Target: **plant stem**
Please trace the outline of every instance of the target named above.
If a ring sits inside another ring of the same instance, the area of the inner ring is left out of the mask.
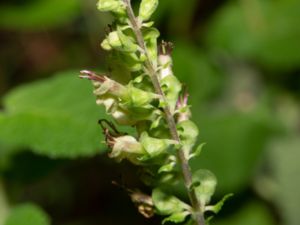
[[[165,95],[162,90],[156,71],[158,71],[154,67],[150,59],[140,27],[139,22],[134,13],[131,4],[130,0],[123,0],[126,5],[127,13],[138,43],[139,47],[143,50],[146,57],[145,63],[145,67],[147,71],[150,76],[152,82],[156,93],[159,94],[164,102],[167,102]],[[201,203],[199,202],[194,188],[192,188],[192,176],[190,167],[184,153],[182,149],[179,149],[177,153],[178,160],[180,164],[184,180],[185,185],[187,189],[190,200],[194,211],[194,215],[197,225],[205,225],[205,221],[204,216],[202,210]],[[179,135],[176,128],[176,124],[173,116],[171,112],[168,104],[164,107],[164,111],[166,118],[168,124],[172,138],[180,143]]]

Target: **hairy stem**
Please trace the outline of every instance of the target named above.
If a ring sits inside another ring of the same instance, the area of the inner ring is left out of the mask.
[[[150,76],[152,82],[156,93],[160,95],[165,103],[166,101],[167,103],[165,95],[162,90],[158,77],[157,73],[157,69],[153,66],[146,48],[144,39],[141,31],[139,22],[134,14],[131,4],[130,0],[123,0],[126,5],[127,13],[134,32],[139,46],[143,50],[145,55],[146,55],[145,68]],[[205,221],[201,205],[197,198],[195,190],[192,186],[192,176],[190,167],[184,153],[181,148],[177,153],[178,160],[181,167],[185,185],[187,189],[188,193],[194,212],[195,219],[198,225],[205,225]],[[176,128],[176,124],[173,116],[168,105],[164,106],[164,111],[166,118],[168,124],[172,138],[180,143],[180,139]]]

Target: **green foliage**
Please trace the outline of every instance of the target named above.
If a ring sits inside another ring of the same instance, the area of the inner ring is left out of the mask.
[[[209,27],[209,31],[206,39],[209,45],[215,48],[221,48],[228,51],[232,55],[253,61],[262,64],[269,69],[278,70],[288,70],[300,64],[300,57],[297,53],[300,51],[298,43],[300,36],[300,29],[297,22],[300,18],[298,11],[300,4],[298,0],[280,1],[275,2],[258,0],[246,0],[244,1],[234,1],[219,11]]]
[[[27,204],[20,205],[13,208],[4,225],[50,225],[50,220],[47,214],[45,214],[43,210],[39,207],[33,204],[31,204],[27,203]]]
[[[253,174],[253,168],[256,164],[264,148],[266,142],[275,131],[274,122],[266,116],[262,116],[259,112],[254,112],[251,114],[236,113],[216,114],[206,115],[204,112],[203,117],[198,120],[202,128],[200,132],[201,137],[207,144],[200,157],[192,160],[192,165],[194,169],[199,168],[200,165],[213,171],[217,175],[219,182],[219,189],[224,193],[232,191],[233,192],[244,189],[250,181],[249,179]],[[234,165],[239,165],[238,168]]]
[[[273,168],[273,172],[270,178],[268,179],[272,179],[272,183],[274,183],[275,188],[269,186],[265,186],[266,188],[263,192],[269,199],[275,203],[277,207],[280,211],[283,218],[284,224],[289,225],[293,225],[299,223],[299,213],[298,208],[300,199],[298,194],[297,194],[300,187],[300,183],[298,177],[300,171],[299,166],[299,162],[298,160],[300,156],[299,148],[300,144],[299,135],[290,135],[288,136],[284,136],[272,142],[268,152],[268,158],[271,163],[271,167]],[[263,185],[263,183],[258,183],[258,185]]]
[[[11,29],[30,29],[37,30],[54,27],[70,21],[79,14],[81,4],[79,0],[70,0],[66,1],[54,0],[36,0],[21,6],[13,5],[0,5],[0,27]]]
[[[199,131],[194,129],[184,132],[184,125],[177,128],[182,140],[186,138],[186,155],[192,164],[193,172],[206,167],[218,176],[217,196],[205,206],[206,216],[216,213],[229,195],[218,201],[226,192],[235,192],[234,198],[224,204],[227,209],[210,224],[223,225],[257,224],[274,225],[273,216],[280,217],[283,224],[290,225],[298,224],[299,199],[297,195],[299,188],[298,176],[299,122],[299,111],[289,108],[290,104],[282,104],[282,95],[290,103],[293,94],[299,96],[298,68],[300,64],[299,55],[299,0],[264,1],[260,0],[227,1],[217,5],[210,2],[171,0],[162,0],[155,13],[148,9],[144,22],[139,15],[143,33],[152,63],[167,74],[174,61],[174,76],[168,76],[160,82],[171,109],[176,111],[176,105],[181,86],[178,80],[182,80],[188,88],[190,106],[181,108],[180,113],[188,115],[192,112],[194,121],[199,127]],[[65,158],[90,157],[102,152],[106,147],[99,145],[104,138],[96,120],[110,117],[106,116],[103,109],[94,106],[94,99],[90,93],[90,85],[76,78],[78,71],[64,73],[52,78],[18,87],[6,96],[0,114],[0,173],[5,185],[9,202],[14,203],[25,197],[36,201],[50,210],[56,223],[61,223],[60,213],[72,224],[86,224],[95,223],[92,217],[96,215],[98,223],[117,224],[109,221],[102,215],[91,210],[87,216],[83,213],[74,219],[67,211],[79,207],[73,200],[80,197],[88,200],[89,196],[104,190],[105,178],[115,175],[115,170],[107,170],[106,157],[93,159],[63,160],[47,159],[43,156]],[[180,169],[175,154],[180,145],[171,141],[163,114],[157,111],[153,114],[153,106],[165,107],[166,102],[159,102],[157,96],[148,96],[154,92],[147,74],[142,74],[146,55],[142,55],[131,30],[127,26],[125,7],[122,2],[103,0],[97,6],[104,11],[112,10],[121,26],[113,26],[106,35],[101,47],[109,51],[108,76],[123,85],[128,91],[116,109],[111,106],[111,96],[97,97],[97,103],[105,106],[118,123],[130,125],[142,120],[136,132],[128,134],[129,139],[120,137],[109,155],[119,161],[125,159],[147,168],[143,173],[150,177],[151,188],[164,183],[164,194],[181,202],[187,202],[186,191],[178,178]],[[27,39],[28,33],[43,40],[40,31],[53,33],[56,39],[46,40],[55,44],[59,61],[77,63],[74,57],[90,66],[96,62],[84,62],[93,58],[102,64],[102,57],[87,56],[87,52],[92,53],[85,38],[99,32],[99,23],[107,23],[110,18],[108,14],[102,14],[105,20],[99,21],[91,8],[95,2],[85,1],[14,0],[0,3],[0,25],[4,39],[9,38],[8,46],[0,54],[0,85],[1,92],[23,80],[29,80],[49,72],[31,65],[32,44],[34,40]],[[161,64],[157,51],[159,32],[153,27],[153,21],[147,17],[150,13],[164,36],[175,42],[171,61]],[[165,214],[164,223],[178,223],[194,225],[188,210]],[[241,81],[249,71],[257,82],[250,84],[255,97],[249,101],[247,93],[240,89],[249,84],[249,80]],[[92,176],[101,177],[101,187],[96,185],[82,191]],[[129,214],[118,211],[123,224],[133,224]],[[269,112],[263,116],[259,108],[250,106],[265,100],[267,91],[268,98],[262,107]],[[68,168],[72,164],[75,169],[72,177],[57,167]],[[274,137],[274,128],[280,123],[286,126],[278,129],[286,133]],[[132,1],[137,17],[140,13],[139,1]],[[0,222],[5,218],[7,209],[2,211],[0,198]],[[52,29],[71,22],[68,30]],[[32,150],[40,156],[29,153],[19,153],[25,149]],[[72,31],[72,41],[60,46],[69,36]],[[243,105],[236,107],[236,98],[243,99]],[[193,182],[192,188],[200,188],[201,182]],[[252,202],[257,193],[261,195],[259,202]],[[51,64],[52,71],[62,67]],[[299,100],[295,99],[293,105],[299,108]],[[130,126],[122,126],[119,135]],[[83,167],[87,167],[89,176],[87,178]],[[155,1],[142,1],[156,6]],[[17,93],[19,97],[14,100],[9,99]],[[23,72],[15,78],[14,71]],[[273,139],[266,155],[265,149]],[[109,88],[108,83],[100,85],[104,88]],[[81,194],[73,193],[78,187]],[[59,190],[52,187],[59,183]],[[19,44],[27,48],[19,50]],[[54,207],[59,214],[52,213]],[[133,113],[128,116],[128,108]],[[98,166],[95,171],[95,159]]]
[[[101,130],[96,124],[98,119],[105,117],[103,112],[93,105],[94,99],[89,93],[89,84],[83,84],[77,77],[75,72],[70,71],[58,74],[54,77],[19,87],[7,95],[3,100],[5,109],[0,115],[0,142],[18,148],[31,148],[34,152],[52,157],[65,157],[72,158],[80,156],[91,156],[102,152],[104,148],[100,144]]]

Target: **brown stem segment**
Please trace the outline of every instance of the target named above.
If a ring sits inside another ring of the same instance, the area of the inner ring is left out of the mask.
[[[156,71],[151,61],[145,45],[145,42],[141,31],[139,22],[134,14],[131,4],[130,0],[123,0],[126,5],[126,8],[128,16],[137,40],[138,44],[143,51],[146,56],[145,68],[150,76],[152,82],[156,93],[160,95],[165,103],[166,101],[166,97],[162,90]],[[192,186],[192,176],[190,167],[182,149],[177,152],[177,156],[181,167],[185,185],[187,189],[190,200],[194,211],[194,215],[197,225],[205,225],[205,221],[202,209],[201,203],[198,201],[195,190]],[[172,138],[180,143],[179,135],[176,128],[176,124],[173,116],[168,105],[164,107],[164,111],[166,118],[170,131]]]

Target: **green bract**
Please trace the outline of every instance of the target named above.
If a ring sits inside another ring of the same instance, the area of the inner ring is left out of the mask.
[[[198,134],[199,132],[197,126],[190,120],[186,120],[179,122],[177,125],[177,129],[181,139],[181,144],[182,142],[184,152],[187,158],[191,157],[189,156],[193,147],[197,140]]]
[[[214,194],[217,183],[217,180],[214,174],[208,170],[200,169],[202,170],[197,170],[193,175],[193,182],[194,184],[198,184],[200,185],[196,185],[195,190],[196,188],[197,197],[201,203],[201,204],[203,207],[210,202],[211,196]]]
[[[142,156],[146,153],[141,145],[134,137],[126,135],[128,136],[123,136],[115,138],[114,137],[112,152],[110,153],[110,157],[114,158],[118,161],[121,161],[126,158],[135,164],[139,164],[139,162],[138,158]]]
[[[165,154],[169,153],[166,151],[173,146],[175,143],[176,145],[176,141],[167,139],[162,139],[149,137],[147,133],[145,132],[144,131],[141,135],[140,139],[141,143],[148,154],[152,157],[153,157],[157,156],[161,154]]]
[[[190,211],[191,209],[189,205],[183,202],[177,198],[169,194],[167,194],[160,189],[158,188],[157,188],[153,190],[152,195],[153,202],[156,209],[159,214],[164,215],[170,215],[172,214],[186,211]]]

